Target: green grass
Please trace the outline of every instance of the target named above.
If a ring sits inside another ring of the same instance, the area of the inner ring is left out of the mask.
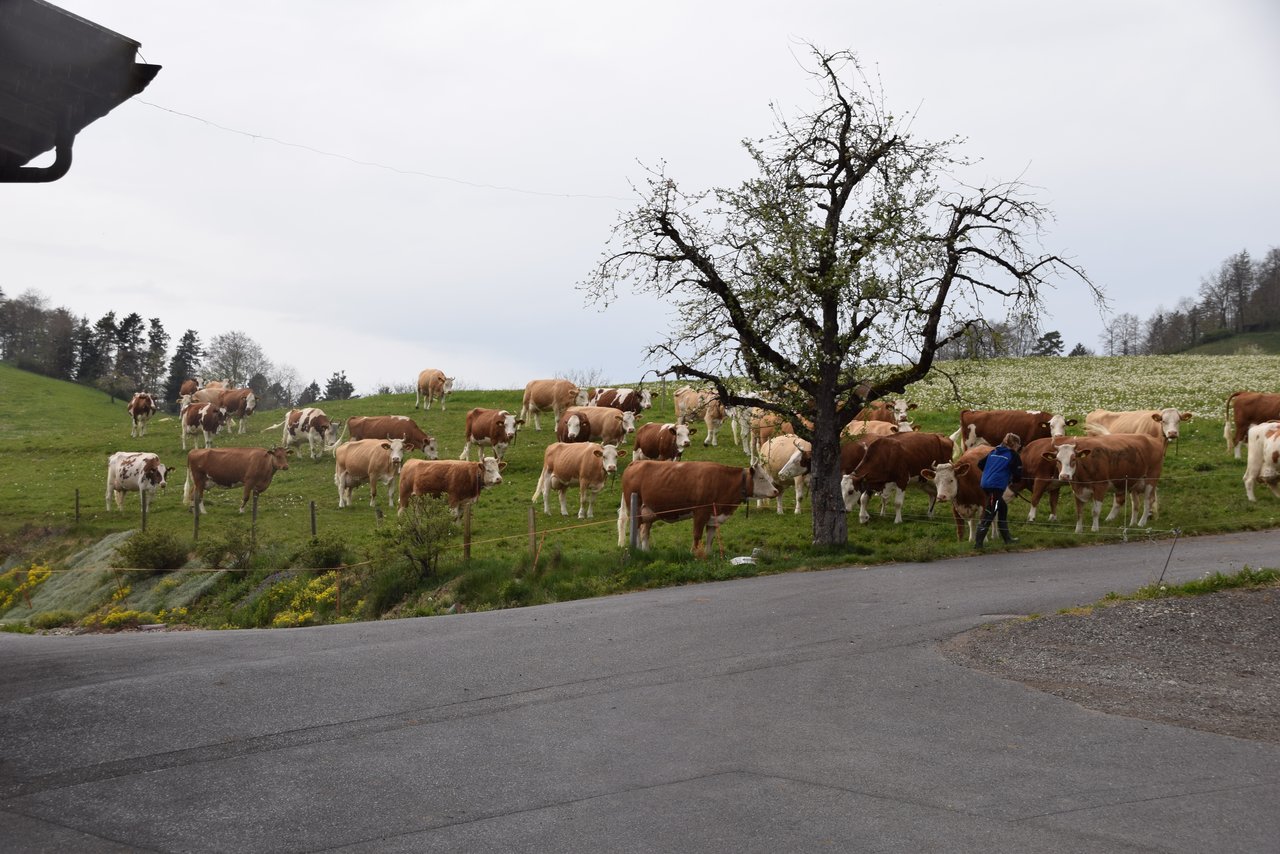
[[[338,510],[331,455],[312,462],[304,448],[261,498],[256,530],[237,512],[241,491],[210,488],[200,530],[200,548],[252,538],[253,551],[214,574],[195,564],[177,573],[111,571],[112,555],[80,555],[75,572],[56,573],[32,595],[32,609],[20,600],[0,617],[12,621],[55,609],[79,616],[133,610],[158,614],[188,608],[181,617],[207,625],[281,625],[376,617],[392,599],[391,614],[406,615],[516,606],[800,568],[937,559],[971,552],[967,543],[958,542],[947,507],[930,521],[922,492],[908,492],[902,526],[877,516],[861,527],[852,516],[847,548],[813,550],[810,513],[791,514],[791,493],[785,494],[783,516],[770,507],[739,507],[703,560],[692,559],[690,523],[654,526],[654,552],[634,555],[617,548],[616,513],[621,491],[615,479],[598,498],[594,521],[560,516],[553,497],[551,516],[534,512],[536,563],[530,545],[530,500],[552,426],[545,417],[540,434],[528,425],[508,452],[504,483],[483,493],[473,514],[471,562],[462,562],[460,534],[449,540],[435,577],[404,579],[390,566],[368,563],[379,551],[378,527],[393,524],[394,514],[379,497],[386,519],[379,523],[364,487],[356,493],[356,506]],[[186,461],[174,416],[153,417],[147,438],[131,439],[124,402],[76,385],[0,366],[0,554],[20,569],[35,561],[66,568],[79,550],[141,524],[137,495],[128,495],[124,513],[104,509],[106,459],[115,450],[152,450],[180,469],[152,508],[148,531],[192,542],[192,516],[180,503]],[[1012,520],[1022,550],[1160,535],[1175,528],[1187,535],[1275,527],[1280,521],[1280,503],[1263,494],[1255,505],[1244,500],[1241,462],[1225,454],[1221,419],[1198,413],[1166,460],[1158,520],[1150,532],[1107,526],[1098,534],[1074,534],[1074,511],[1067,497],[1058,523],[1048,523],[1045,505],[1036,524],[1025,523],[1025,503],[1014,502]],[[1221,366],[1221,388],[1251,387],[1251,378],[1232,373],[1239,360],[1164,363],[1152,356],[1150,361],[1105,359],[1033,360],[1030,373],[1039,378],[1050,370],[1070,371],[1070,381],[1054,380],[1056,395],[1069,389],[1073,400],[1049,407],[1082,418],[1092,400],[1111,408],[1117,377],[1133,377],[1136,364],[1145,371],[1150,405],[1180,405],[1190,392],[1205,397],[1204,382],[1188,384],[1188,363],[1207,373]],[[448,411],[414,412],[409,393],[319,404],[331,416],[408,414],[439,440],[441,458],[458,457],[466,412],[472,406],[519,409],[521,390],[464,390],[450,394]],[[964,385],[966,400],[1021,407],[1016,390],[1030,387],[1027,362],[989,362]],[[279,441],[279,430],[262,431],[283,418],[282,410],[255,413],[244,435],[222,433],[216,446],[269,446]],[[920,428],[951,433],[960,407],[921,388]],[[700,429],[686,458],[742,465],[747,459],[724,427],[719,448],[702,448]],[[671,398],[657,394],[647,420],[674,420]],[[757,565],[734,565],[728,560],[759,547],[766,557]],[[309,563],[329,563],[336,548],[349,566],[338,575]],[[310,503],[314,500],[321,547],[312,543]],[[1210,394],[1196,404],[1202,414],[1217,411]],[[569,491],[570,511],[576,514],[576,491]],[[341,615],[334,600],[341,586]]]
[[[1243,333],[1199,345],[1186,351],[1188,354],[1205,355],[1230,355],[1244,353],[1280,354],[1280,330],[1263,332]]]

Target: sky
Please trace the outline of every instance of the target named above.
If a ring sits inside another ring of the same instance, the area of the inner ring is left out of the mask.
[[[166,0],[63,0],[54,4],[141,43],[140,60],[164,66],[148,89],[78,135],[71,172],[51,185],[0,185],[0,287],[11,297],[31,289],[93,321],[109,310],[160,318],[175,341],[190,328],[204,341],[236,329],[256,340],[273,362],[293,365],[303,383],[343,371],[359,393],[414,381],[421,368],[441,368],[463,388],[520,388],[530,379],[563,375],[607,384],[635,382],[650,367],[643,354],[670,326],[665,306],[624,292],[611,307],[594,306],[579,287],[599,262],[620,214],[635,208],[647,166],[662,163],[685,190],[735,185],[754,174],[740,141],[773,130],[772,103],[791,116],[813,105],[806,42],[827,50],[852,49],[881,80],[891,110],[916,114],[912,131],[926,138],[964,137],[972,184],[1019,178],[1054,215],[1043,246],[1076,262],[1109,296],[1112,311],[1147,316],[1196,294],[1200,281],[1241,248],[1257,257],[1280,242],[1280,5],[1271,0],[1007,2],[808,2],[481,2],[292,0],[183,3]],[[1081,283],[1064,279],[1048,297],[1042,327],[1095,350],[1104,321]]]

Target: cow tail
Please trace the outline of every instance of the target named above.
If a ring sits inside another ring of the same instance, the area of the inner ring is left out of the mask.
[[[193,489],[193,485],[190,465],[188,465],[183,491],[183,501],[184,505],[189,505],[192,503]]]

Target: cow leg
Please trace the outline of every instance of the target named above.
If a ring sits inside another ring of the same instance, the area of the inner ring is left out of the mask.
[[[558,494],[561,516],[569,516],[567,504],[567,490],[568,484],[564,482],[560,482],[554,486]]]
[[[626,495],[624,494],[621,500],[618,512],[618,522],[617,526],[618,536],[618,547],[624,547],[627,543],[627,536],[629,532],[629,515],[626,502]]]
[[[871,494],[870,491],[862,491],[859,496],[859,523],[864,524],[869,523],[870,517],[867,508]]]
[[[1124,497],[1126,488],[1122,487],[1113,492],[1113,504],[1111,509],[1104,521],[1109,523],[1118,517],[1125,505]]]
[[[799,475],[794,479],[795,497],[795,505],[794,514],[801,514],[801,506],[802,500],[807,484],[807,475]]]
[[[902,509],[905,496],[905,487],[893,483],[896,492],[894,500],[895,511],[894,524],[900,524],[903,522]]]
[[[1099,522],[1103,502],[1100,497],[1094,499],[1092,502],[1092,521],[1091,532],[1098,532],[1100,527]]]
[[[468,435],[461,454],[458,459],[461,460],[469,460],[469,453],[472,443],[471,437]]]
[[[370,488],[370,498],[369,505],[371,508],[376,506],[376,491],[379,478],[375,476],[370,476],[369,480]]]
[[[710,512],[704,509],[700,509],[694,512],[692,521],[693,527],[693,554],[699,558],[705,558],[706,554],[703,542],[703,535],[707,528],[710,517]],[[714,536],[715,529],[712,525],[709,536]]]

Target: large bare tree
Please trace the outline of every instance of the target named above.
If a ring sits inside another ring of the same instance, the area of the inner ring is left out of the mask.
[[[987,312],[1036,317],[1044,287],[1061,272],[1076,276],[1098,295],[1082,271],[1061,257],[1039,250],[1040,229],[1049,214],[1017,180],[969,188],[954,175],[969,164],[957,154],[960,140],[928,141],[915,138],[907,121],[888,112],[881,91],[867,78],[853,53],[812,50],[816,104],[790,119],[775,106],[775,132],[765,139],[743,142],[758,174],[735,187],[688,194],[660,169],[651,170],[636,209],[623,214],[600,264],[583,285],[591,300],[608,305],[620,285],[667,301],[677,318],[664,341],[649,346],[648,357],[666,374],[710,383],[726,404],[754,406],[784,414],[813,442],[813,542],[820,545],[843,545],[848,535],[840,488],[840,433],[865,402],[901,393],[932,370],[936,351],[952,339],[984,326]]]

